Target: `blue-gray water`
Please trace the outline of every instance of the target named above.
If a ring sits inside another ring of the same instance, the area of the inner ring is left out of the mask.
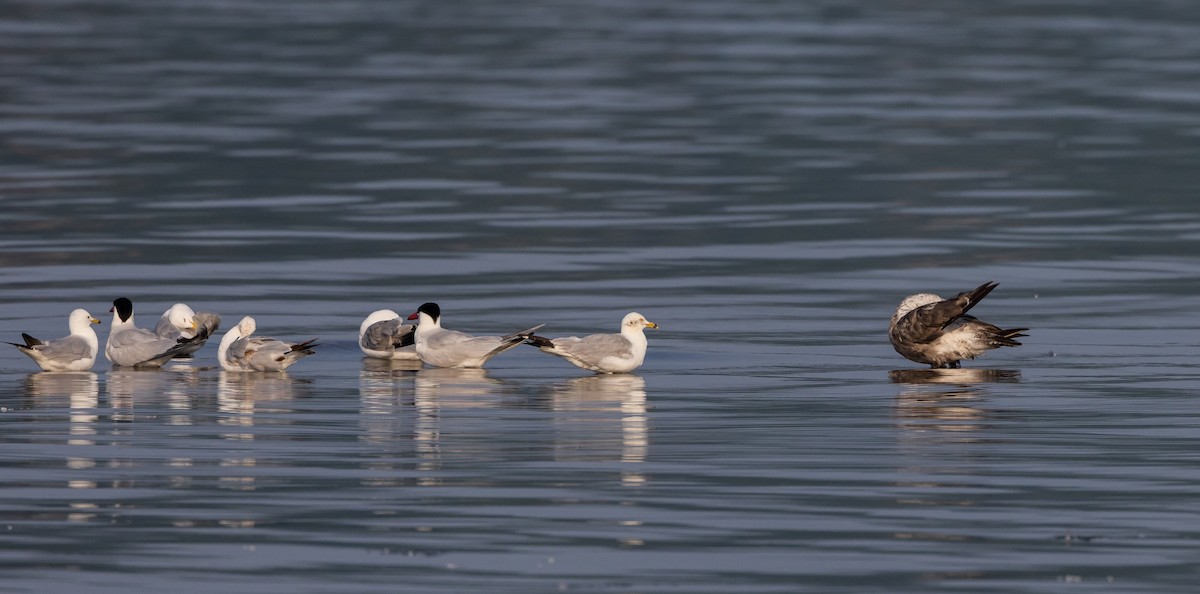
[[[92,373],[43,375],[14,348],[0,350],[0,584],[4,592],[1059,592],[1194,592],[1200,548],[1198,349],[1200,188],[1200,8],[1185,0],[967,3],[559,1],[493,2],[63,2],[0,2],[0,339],[64,335],[66,313],[83,306],[108,323],[111,299],[130,296],[145,327],[175,300],[236,320],[252,314],[264,334],[321,339],[325,347],[281,376],[216,371],[213,343],[193,362],[154,372],[111,370],[102,359]],[[365,314],[385,306],[406,313],[425,301],[439,301],[448,328],[501,333],[545,322],[547,335],[609,332],[632,309],[659,323],[645,366],[632,376],[596,377],[525,346],[494,359],[484,371],[421,370],[361,360],[353,336]],[[999,325],[1031,327],[1025,346],[993,352],[953,374],[931,375],[892,352],[884,330],[896,303],[909,292],[957,293],[990,279],[1002,284],[974,313]]]

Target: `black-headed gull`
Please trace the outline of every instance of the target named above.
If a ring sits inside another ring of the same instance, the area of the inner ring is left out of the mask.
[[[434,303],[425,303],[409,316],[409,320],[419,319],[415,334],[416,351],[422,362],[435,367],[476,368],[481,367],[492,357],[521,343],[544,324],[519,332],[503,336],[475,336],[441,328],[440,307]]]
[[[147,330],[137,327],[134,322],[133,305],[129,299],[121,297],[115,300],[110,311],[114,313],[113,322],[106,344],[105,357],[117,366],[144,368],[158,368],[190,347],[197,338],[176,340],[168,338],[162,338]]]
[[[526,341],[544,352],[561,357],[578,367],[600,373],[625,373],[633,371],[642,365],[647,350],[648,342],[643,328],[659,328],[656,323],[648,321],[641,313],[631,312],[624,317],[621,323],[619,334],[598,334],[586,336],[582,338],[572,336],[550,339],[538,336],[530,336]]]
[[[68,323],[70,334],[62,338],[51,340],[40,340],[22,332],[24,344],[10,343],[32,359],[43,371],[87,371],[93,367],[98,351],[98,337],[91,325],[101,322],[84,309],[75,309],[69,314]]]
[[[417,326],[410,324],[406,324],[399,314],[392,310],[385,309],[373,312],[361,323],[359,334],[359,346],[363,353],[372,358],[399,360],[419,360],[415,347],[414,333]]]
[[[207,312],[194,312],[188,305],[181,303],[176,303],[163,313],[155,327],[155,334],[160,337],[174,340],[185,339],[198,339],[189,342],[189,346],[175,357],[185,357],[189,356],[204,345],[209,337],[216,333],[221,321],[219,314]]]
[[[313,349],[320,345],[313,339],[298,343],[290,343],[267,337],[253,337],[256,327],[256,321],[251,317],[247,316],[225,334],[218,348],[218,362],[225,371],[283,371],[305,356],[314,354]]]
[[[928,293],[910,295],[903,300],[892,317],[889,328],[889,338],[896,352],[915,362],[928,364],[933,368],[959,368],[961,359],[974,358],[989,350],[1004,346],[1021,346],[1017,340],[1028,328],[1003,329],[966,314],[996,287],[998,283],[988,282],[970,291],[963,292],[949,299]]]

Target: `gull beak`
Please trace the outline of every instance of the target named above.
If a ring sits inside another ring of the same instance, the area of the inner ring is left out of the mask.
[[[407,320],[415,320],[419,319],[419,312],[415,312],[413,313],[407,317]]]
[[[99,319],[92,317],[90,319],[89,317],[90,323],[95,324],[101,324],[101,322]]]
[[[194,319],[189,326],[189,328],[194,330],[198,328],[197,322]]]
[[[645,326],[649,328],[658,329],[659,325],[653,322],[647,321],[646,320],[645,325]]]

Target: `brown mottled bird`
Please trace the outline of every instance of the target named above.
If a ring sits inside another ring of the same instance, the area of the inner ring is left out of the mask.
[[[912,361],[929,364],[933,368],[959,368],[961,359],[974,358],[989,350],[1004,346],[1021,346],[1016,338],[1028,336],[1024,333],[1028,328],[1003,329],[966,314],[998,285],[989,281],[970,291],[963,292],[949,299],[943,299],[935,294],[925,293],[910,295],[901,302],[890,322],[889,339],[898,353]]]

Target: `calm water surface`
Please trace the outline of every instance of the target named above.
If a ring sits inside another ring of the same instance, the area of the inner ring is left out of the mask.
[[[886,7],[847,2],[357,2],[32,2],[0,2],[0,339],[61,336],[75,306],[104,318],[114,297],[132,297],[144,327],[176,300],[235,320],[254,314],[262,332],[288,338],[321,337],[323,349],[282,375],[229,374],[215,368],[215,344],[165,370],[42,374],[15,349],[0,350],[0,572],[3,592],[930,592],[1194,592],[1200,539],[1196,339],[1200,289],[1197,139],[1200,135],[1200,9],[1189,1],[922,3]],[[436,370],[362,359],[353,342],[360,320],[379,307],[408,312],[434,299],[450,328],[502,333],[545,322],[547,335],[609,332],[632,309],[661,325],[637,374],[598,378],[524,346],[477,370]],[[1024,346],[993,353],[954,372],[930,374],[892,352],[884,329],[897,302],[914,291],[954,294],[990,279],[1002,284],[974,313],[999,325],[1032,327]]]

